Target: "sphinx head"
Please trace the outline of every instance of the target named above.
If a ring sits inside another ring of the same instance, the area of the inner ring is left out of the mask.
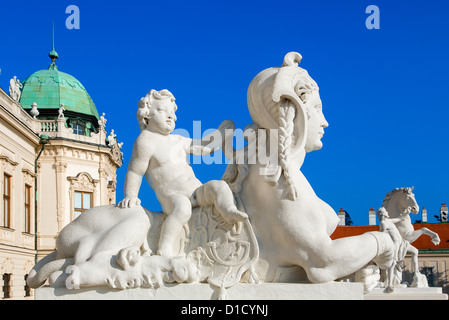
[[[248,108],[253,121],[260,128],[270,130],[278,130],[279,167],[283,173],[287,199],[295,200],[298,196],[297,189],[290,173],[292,165],[301,166],[306,152],[321,149],[322,144],[321,140],[324,134],[324,128],[329,126],[322,112],[322,105],[316,82],[309,76],[306,70],[299,67],[298,65],[302,58],[300,54],[295,52],[291,52],[286,55],[282,66],[277,68],[269,68],[259,73],[250,83],[248,91]],[[265,181],[271,184],[279,182],[280,174],[269,177],[265,177]]]
[[[291,139],[291,149],[303,149],[307,152],[321,149],[322,145],[321,139],[328,124],[322,112],[322,103],[319,94],[319,88],[315,81],[311,78],[306,70],[298,66],[302,58],[300,54],[295,52],[290,52],[284,58],[282,67],[269,68],[259,73],[251,82],[248,91],[248,106],[250,114],[253,120],[260,128],[285,130],[286,127]],[[285,112],[287,108],[292,108],[292,111]]]

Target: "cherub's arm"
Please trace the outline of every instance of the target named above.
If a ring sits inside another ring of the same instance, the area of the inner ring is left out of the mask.
[[[124,186],[124,190],[125,198],[119,202],[118,206],[124,208],[130,208],[141,203],[140,198],[139,200],[138,195],[143,177],[148,168],[151,157],[151,148],[149,147],[148,140],[146,142],[140,135],[134,144],[131,158],[129,163],[128,170],[126,174]]]
[[[404,217],[400,217],[398,218],[390,218],[389,220],[394,224],[398,223],[404,220]]]
[[[209,155],[215,151],[217,150],[215,148],[215,150],[208,147],[200,144],[195,144],[193,143],[198,143],[198,140],[193,140],[195,139],[187,138],[179,135],[179,139],[181,139],[183,146],[184,149],[187,154],[200,155]]]
[[[379,231],[382,232],[387,232],[388,229],[386,224],[385,221],[380,221],[379,226]]]
[[[191,139],[191,146],[195,148],[193,149],[198,152],[201,148],[198,147],[204,147],[208,149],[202,149],[203,152],[198,155],[206,154],[210,154],[223,147],[227,132],[229,136],[229,134],[234,132],[235,126],[233,122],[229,120],[224,120],[220,125],[217,130],[206,136],[201,139]],[[192,153],[197,155],[197,153]]]
[[[196,155],[209,155],[216,151],[219,148],[213,149],[212,149],[206,146],[198,145],[189,145],[186,149],[186,153]]]

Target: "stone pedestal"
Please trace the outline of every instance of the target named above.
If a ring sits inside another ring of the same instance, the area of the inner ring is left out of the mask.
[[[113,290],[108,287],[88,289],[70,290],[63,288],[59,288],[43,287],[35,290],[35,299],[38,300],[214,300],[218,299],[220,292],[219,288],[214,287],[208,284],[179,284],[175,285],[167,285],[158,289],[142,288],[138,288],[126,290]],[[306,284],[276,283],[248,284],[240,283],[224,291],[224,298],[228,300],[363,300],[363,285],[359,283],[334,282],[322,284]]]
[[[442,288],[438,287],[430,287],[426,288],[395,288],[393,293],[384,293],[384,288],[377,288],[373,289],[369,294],[365,294],[365,300],[448,300],[448,295],[442,292]]]
[[[224,291],[224,299],[231,300],[448,300],[448,295],[443,293],[441,288],[396,288],[393,293],[384,293],[384,288],[376,288],[367,294],[363,294],[363,285],[359,283],[339,282],[332,282],[321,284],[266,283],[258,284],[248,284],[240,283]],[[69,290],[65,288],[54,288],[46,286],[35,290],[35,300],[42,300],[217,300],[221,293],[219,288],[206,284],[199,284],[168,284],[157,289],[139,288],[124,290],[111,289],[107,287],[73,290]]]

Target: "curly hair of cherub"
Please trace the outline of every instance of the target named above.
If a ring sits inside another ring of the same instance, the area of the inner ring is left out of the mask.
[[[146,96],[141,98],[138,103],[137,117],[140,129],[143,130],[145,126],[145,118],[149,117],[150,108],[155,101],[160,100],[170,99],[175,105],[175,111],[177,110],[177,106],[175,103],[175,98],[173,94],[169,90],[165,89],[158,91],[154,89],[151,89]]]

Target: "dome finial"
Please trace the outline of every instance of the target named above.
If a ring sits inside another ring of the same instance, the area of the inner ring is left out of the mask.
[[[52,45],[52,50],[49,54],[50,59],[51,57],[52,62],[49,67],[49,71],[50,69],[53,70],[58,69],[55,63],[56,59],[58,59],[58,53],[55,51],[54,46],[54,20],[53,22]]]

